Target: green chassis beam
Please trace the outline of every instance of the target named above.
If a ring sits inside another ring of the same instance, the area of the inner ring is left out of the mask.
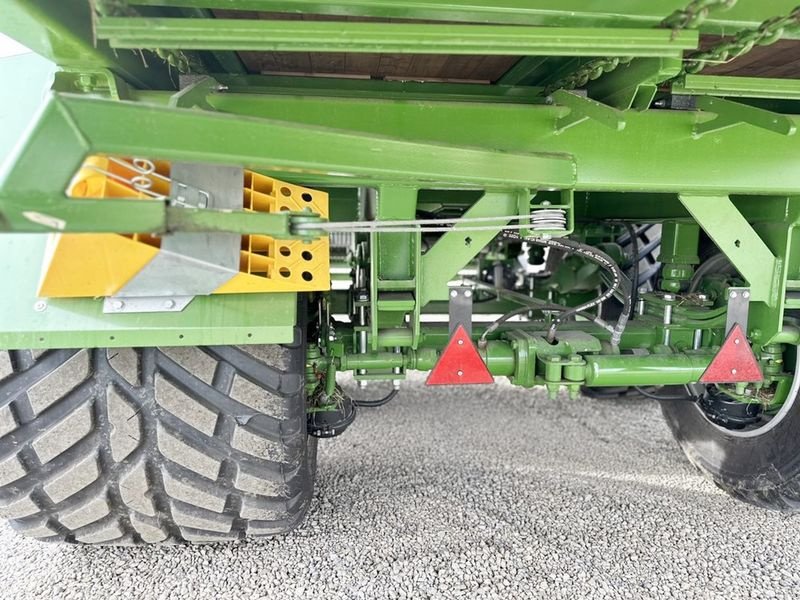
[[[165,62],[152,54],[146,61],[140,52],[115,52],[105,41],[96,41],[93,34],[90,2],[83,0],[3,0],[2,15],[0,30],[39,54],[61,66],[92,69],[108,68],[131,84],[144,88],[174,89],[177,81],[177,74],[174,81]]]
[[[214,78],[231,92],[277,95],[338,97],[383,100],[397,100],[506,103],[531,104],[544,103],[545,99],[541,95],[542,89],[538,87],[471,84],[421,82],[314,77],[215,74]],[[145,92],[135,96],[144,100],[149,99],[149,94]]]
[[[668,30],[632,29],[619,30],[580,28],[576,29],[481,25],[458,25],[267,20],[98,17],[95,31],[99,39],[108,40],[112,47],[133,49],[154,47],[175,49],[316,52],[447,54],[581,56],[611,55],[657,57],[681,57],[682,51],[698,48],[699,37],[696,31],[673,32]]]
[[[192,109],[173,109],[149,105],[54,94],[45,106],[34,129],[0,176],[0,229],[23,231],[120,231],[158,231],[162,229],[164,204],[157,201],[93,200],[65,200],[64,191],[86,155],[99,153],[223,164],[236,164],[252,169],[293,171],[293,177],[315,175],[395,181],[427,182],[434,186],[491,188],[572,187],[575,182],[575,164],[566,156],[524,154],[419,143],[259,119],[237,117]],[[47,177],[42,179],[42,165],[47,165]]]
[[[687,0],[585,0],[446,0],[338,0],[334,2],[315,0],[131,0],[133,5],[192,7],[264,11],[387,18],[424,19],[476,23],[499,23],[556,27],[656,27],[672,12],[686,8]],[[701,28],[701,32],[729,35],[738,30],[757,27],[762,21],[776,16],[789,14],[796,6],[796,0],[742,0],[729,10],[712,10]]]
[[[696,123],[708,120],[709,114],[689,111],[625,111],[625,130],[615,131],[590,119],[557,135],[555,122],[568,112],[566,107],[422,101],[362,100],[358,99],[218,93],[208,96],[208,104],[223,112],[292,121],[298,124],[340,128],[350,131],[426,143],[489,148],[512,153],[537,153],[573,156],[577,166],[577,191],[700,193],[718,194],[794,195],[800,193],[800,171],[793,166],[800,160],[800,136],[783,136],[747,124],[714,132],[695,140],[693,130]],[[310,178],[309,184],[342,183],[338,178]]]
[[[699,96],[739,97],[748,98],[779,99],[800,100],[800,82],[794,79],[778,79],[746,77],[692,75],[687,75],[680,81],[675,82],[672,86],[672,93]]]
[[[124,347],[191,345],[291,343],[294,338],[294,324],[296,317],[296,293],[283,293],[198,296],[181,313],[103,314],[103,300],[87,299],[60,299],[38,300],[36,292],[48,235],[0,235],[0,280],[13,283],[13,292],[5,295],[3,309],[0,313],[0,349],[49,348]]]

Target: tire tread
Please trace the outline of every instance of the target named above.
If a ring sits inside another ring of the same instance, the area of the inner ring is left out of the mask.
[[[249,535],[274,535],[288,531],[301,522],[312,495],[316,443],[306,441],[302,346],[247,349],[243,347],[195,348],[188,352],[154,348],[115,350],[50,350],[35,356],[31,351],[0,351],[0,409],[10,410],[0,441],[0,461],[9,460],[9,480],[0,487],[0,512],[18,532],[41,540],[107,544],[129,544],[239,540]],[[80,380],[68,379],[69,389],[59,390],[37,416],[26,390],[45,385],[49,394],[60,381],[47,379],[80,352],[89,353],[89,374]],[[237,376],[245,379],[269,401],[258,404],[275,408],[266,414],[230,396]],[[156,387],[156,380],[163,380],[178,391],[167,400]],[[257,491],[238,489],[236,483],[244,478],[263,483]],[[203,373],[192,374],[185,358],[201,365]],[[243,518],[243,508],[248,515],[276,517],[268,520]],[[277,366],[264,363],[259,357],[275,357]],[[85,427],[63,427],[72,418]]]

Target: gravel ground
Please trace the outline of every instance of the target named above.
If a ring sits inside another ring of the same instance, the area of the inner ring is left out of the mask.
[[[0,530],[0,597],[15,598],[491,598],[797,598],[800,587],[800,520],[735,503],[696,473],[673,442],[656,405],[649,401],[619,402],[561,399],[550,402],[542,392],[521,391],[511,387],[427,389],[417,380],[388,407],[363,412],[344,437],[321,444],[316,500],[303,527],[284,538],[231,545],[186,547],[106,548],[48,545],[19,538],[5,525]]]

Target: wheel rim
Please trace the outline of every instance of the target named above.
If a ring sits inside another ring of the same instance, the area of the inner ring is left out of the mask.
[[[798,393],[800,393],[800,350],[796,354],[794,377],[786,400],[783,404],[778,412],[773,416],[767,422],[749,429],[742,429],[740,430],[727,428],[720,425],[711,420],[708,415],[697,402],[694,403],[695,409],[700,412],[704,419],[714,427],[729,436],[743,438],[754,438],[765,435],[777,427],[791,411],[797,399]]]

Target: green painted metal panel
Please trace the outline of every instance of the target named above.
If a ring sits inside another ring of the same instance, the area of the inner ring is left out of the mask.
[[[519,24],[557,27],[656,27],[672,12],[686,8],[689,0],[538,0],[534,3],[530,0],[338,0],[334,3],[315,0],[136,0],[136,4],[155,6],[171,6],[238,9],[282,12],[394,18],[444,20],[448,21]],[[729,34],[741,29],[757,27],[764,20],[791,12],[796,7],[796,0],[741,0],[728,10],[711,10],[701,29],[704,33]]]
[[[194,50],[379,53],[383,52],[429,54],[581,56],[618,55],[641,57],[681,57],[682,51],[697,48],[699,39],[697,32],[685,30],[678,32],[650,29],[546,28],[515,26],[349,22],[223,19],[203,19],[105,17],[97,19],[95,31],[99,39],[107,40],[114,48],[164,48]]]
[[[54,299],[39,301],[36,293],[48,236],[32,234],[0,235],[0,280],[9,285],[0,314],[0,348],[54,348],[155,346],[289,343],[293,341],[296,312],[296,293],[286,293],[221,295],[197,297],[181,313],[119,314],[103,314],[101,299]]]
[[[800,170],[795,167],[800,157],[800,136],[783,136],[749,125],[722,130],[696,139],[692,135],[695,122],[709,118],[693,111],[629,111],[625,113],[626,128],[616,132],[590,120],[556,135],[556,121],[567,109],[552,106],[491,105],[478,103],[409,102],[333,98],[266,96],[217,93],[209,97],[209,103],[221,111],[343,129],[402,139],[463,146],[491,148],[507,152],[528,152],[573,156],[577,166],[577,187],[578,191],[691,192],[734,194],[796,194],[800,189]]]

